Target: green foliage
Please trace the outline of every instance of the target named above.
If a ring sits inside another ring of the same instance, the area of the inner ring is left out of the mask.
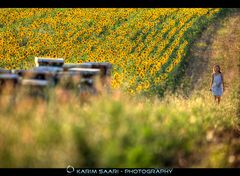
[[[84,104],[80,104],[76,97],[63,101],[61,97],[51,95],[48,102],[32,102],[27,100],[17,99],[16,105],[9,111],[6,104],[7,101],[1,102],[0,117],[0,164],[1,167],[65,167],[70,164],[80,167],[169,167],[173,166],[177,167],[182,166],[180,159],[185,158],[188,167],[197,166],[222,166],[223,159],[227,154],[225,148],[219,148],[222,153],[215,152],[211,154],[210,159],[204,155],[213,141],[217,138],[217,134],[232,128],[232,118],[235,112],[233,108],[228,108],[236,105],[224,99],[222,105],[218,106],[214,105],[210,96],[206,96],[207,92],[201,92],[187,100],[180,96],[179,97],[168,95],[162,100],[156,99],[147,99],[143,97],[136,98],[129,98],[122,95],[114,94],[113,96],[93,97],[89,103]],[[225,140],[221,144],[227,148],[228,140]],[[214,133],[209,137],[208,133]],[[198,163],[199,160],[205,164]]]

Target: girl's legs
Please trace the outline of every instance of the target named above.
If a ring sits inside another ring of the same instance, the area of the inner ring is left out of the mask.
[[[217,102],[217,96],[214,96],[214,101]]]
[[[220,104],[221,97],[219,96],[214,96],[214,99],[217,104]]]
[[[218,95],[217,100],[218,104],[220,104],[221,97],[219,96]]]

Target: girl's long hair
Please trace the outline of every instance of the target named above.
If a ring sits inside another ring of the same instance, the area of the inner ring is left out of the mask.
[[[216,65],[213,66],[213,73],[215,73],[215,69],[214,71],[215,67],[217,67],[219,68],[219,73],[222,73],[221,70],[220,66],[216,64]]]

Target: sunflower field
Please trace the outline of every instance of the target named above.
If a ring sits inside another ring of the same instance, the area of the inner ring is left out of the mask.
[[[79,63],[92,61],[107,62],[112,63],[114,67],[112,71],[112,88],[122,88],[133,94],[141,92],[154,91],[156,87],[164,83],[171,74],[173,72],[178,70],[196,34],[209,22],[220,13],[221,9],[196,9],[175,8],[143,9],[99,8],[96,9],[92,8],[55,9],[47,8],[42,9],[36,8],[25,8],[7,9],[2,8],[0,11],[0,67],[8,69],[26,69],[34,66],[34,56],[60,58],[64,58],[66,63]]]

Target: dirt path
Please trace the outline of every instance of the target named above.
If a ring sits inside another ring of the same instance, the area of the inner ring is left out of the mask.
[[[202,33],[200,37],[194,44],[190,50],[189,61],[188,66],[182,80],[182,85],[181,89],[185,95],[190,96],[194,92],[202,90],[209,90],[212,70],[213,64],[219,64],[221,68],[224,75],[225,83],[226,88],[223,97],[223,103],[227,101],[232,101],[232,98],[234,95],[239,97],[240,93],[240,25],[240,10],[236,10],[228,14],[224,18],[214,22]],[[235,113],[235,119],[237,116],[237,120],[235,123],[233,131],[229,133],[225,133],[229,136],[226,137],[220,136],[220,140],[229,139],[229,158],[231,167],[240,167],[240,149],[239,151],[240,143],[240,108],[236,107],[234,111]],[[239,100],[237,106],[239,105]]]
[[[190,50],[190,54],[189,59],[190,61],[185,73],[183,81],[185,86],[185,93],[189,96],[192,92],[192,90],[196,90],[209,89],[210,80],[211,78],[212,66],[215,64],[219,64],[224,74],[226,85],[226,94],[231,92],[233,88],[236,88],[236,81],[239,80],[240,70],[239,72],[240,54],[240,10],[230,13],[223,19],[219,20],[212,24],[203,32],[201,36],[194,44]]]

